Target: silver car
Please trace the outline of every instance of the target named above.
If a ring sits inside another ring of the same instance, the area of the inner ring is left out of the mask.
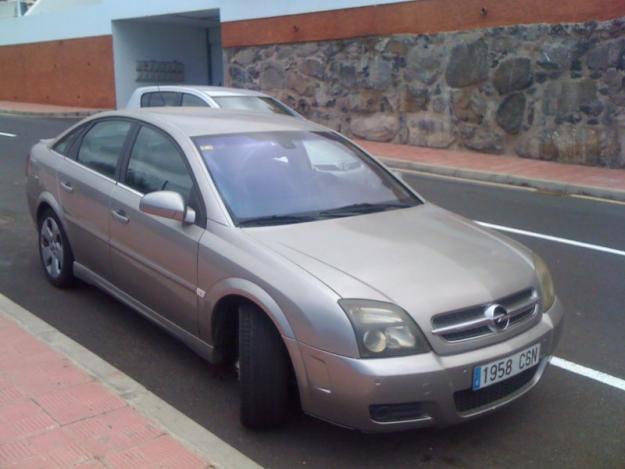
[[[546,265],[526,247],[429,203],[355,144],[335,132],[301,119],[221,110],[182,108],[158,108],[100,114],[82,121],[55,139],[34,145],[27,164],[28,204],[39,231],[39,250],[44,273],[53,285],[67,288],[75,277],[101,288],[170,332],[212,363],[235,365],[239,370],[242,424],[255,428],[282,424],[289,412],[289,402],[299,402],[305,413],[342,426],[369,432],[453,424],[493,411],[526,393],[540,380],[560,336],[563,312]]]

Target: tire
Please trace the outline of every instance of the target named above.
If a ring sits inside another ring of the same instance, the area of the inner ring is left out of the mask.
[[[51,209],[47,209],[39,216],[38,231],[39,253],[43,270],[49,282],[57,288],[67,288],[73,285],[74,281],[73,270],[73,264],[74,260],[72,251],[68,240],[62,225],[56,214]]]
[[[269,428],[279,426],[285,422],[289,405],[289,381],[291,369],[290,361],[285,346],[279,333],[270,319],[261,311],[252,305],[246,304],[239,307],[239,369],[240,391],[240,419],[242,424],[247,427],[253,429]]]

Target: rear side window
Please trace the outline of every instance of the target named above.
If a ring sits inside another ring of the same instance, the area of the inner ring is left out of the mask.
[[[53,150],[60,154],[65,156],[69,156],[73,145],[77,140],[84,129],[84,126],[80,126],[65,136],[58,142],[53,146]]]
[[[142,127],[137,136],[129,161],[125,181],[126,185],[144,194],[162,190],[168,190],[180,193],[185,201],[189,202],[193,188],[193,181],[183,156],[173,142],[163,134],[149,127]]]
[[[182,93],[182,107],[206,107],[209,105],[205,101],[198,97],[194,95],[186,93]]]
[[[181,93],[175,92],[150,92],[142,95],[141,100],[141,107],[153,107],[176,106],[180,106]]]
[[[108,120],[96,123],[85,135],[82,141],[77,157],[77,161],[86,166],[110,178],[114,178],[118,161],[122,153],[127,136],[131,126],[131,122],[125,121]]]

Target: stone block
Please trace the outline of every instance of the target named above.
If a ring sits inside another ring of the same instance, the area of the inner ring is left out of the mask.
[[[408,143],[413,145],[437,148],[449,148],[454,142],[453,128],[448,117],[430,113],[420,113],[406,116],[406,125],[408,129]]]
[[[499,107],[496,114],[496,121],[499,126],[509,134],[518,134],[522,126],[526,104],[526,99],[523,93],[515,93],[504,98]]]
[[[462,43],[457,45],[452,49],[450,58],[446,71],[446,80],[448,85],[454,88],[459,88],[468,86],[472,84],[478,83],[487,79],[489,71],[488,50],[488,46],[486,42],[482,40],[478,40],[470,43]]]
[[[355,136],[369,140],[387,142],[393,139],[399,130],[400,123],[398,115],[394,113],[373,113],[375,114],[353,116],[350,125],[350,130]]]
[[[531,86],[533,79],[531,64],[530,60],[526,58],[516,58],[502,62],[497,69],[494,76],[493,84],[499,93],[503,95],[515,91],[522,90]]]

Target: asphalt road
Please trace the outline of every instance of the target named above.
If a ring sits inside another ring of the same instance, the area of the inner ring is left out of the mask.
[[[367,435],[341,429],[298,414],[283,429],[259,433],[245,431],[238,423],[238,385],[233,375],[213,367],[128,308],[87,285],[68,291],[57,291],[46,282],[38,264],[35,231],[27,211],[24,195],[24,165],[28,148],[40,138],[51,137],[72,123],[68,120],[0,117],[0,132],[18,134],[15,138],[0,136],[0,291],[118,368],[260,464],[272,468],[304,466],[332,468],[415,467],[625,467],[625,392],[559,368],[549,367],[540,385],[524,398],[497,413],[457,427],[378,435]],[[625,257],[518,235],[511,236],[537,251],[551,267],[558,293],[567,307],[566,329],[556,356],[625,379]],[[601,202],[449,180],[428,178],[408,174],[404,178],[429,200],[472,219],[609,247],[625,251],[625,205]]]

